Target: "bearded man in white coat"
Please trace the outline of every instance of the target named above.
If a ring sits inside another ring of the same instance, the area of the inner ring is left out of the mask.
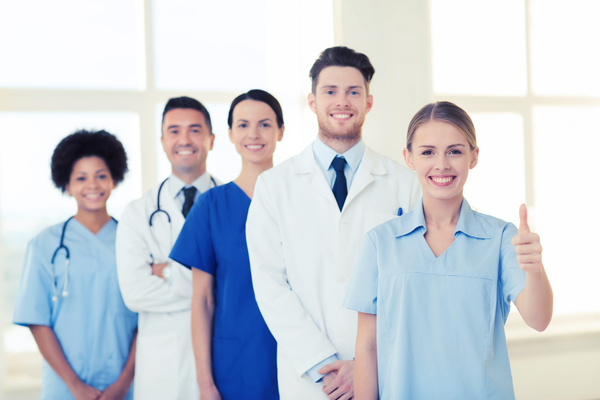
[[[191,271],[177,263],[167,258],[194,201],[202,193],[215,186],[217,182],[206,171],[206,160],[208,152],[212,149],[214,141],[209,113],[201,103],[189,97],[179,97],[168,100],[163,113],[161,142],[172,168],[172,174],[159,185],[148,192],[140,199],[130,203],[125,210],[118,225],[116,243],[117,268],[120,287],[125,303],[130,309],[139,313],[138,336],[134,385],[134,397],[138,400],[180,400],[199,399],[192,345],[190,317],[192,286]]]
[[[364,234],[373,227],[411,209],[420,198],[420,187],[414,174],[403,166],[368,149],[361,138],[362,125],[374,102],[368,86],[375,71],[367,56],[345,47],[335,47],[324,50],[311,68],[312,90],[308,97],[309,106],[317,116],[319,128],[317,139],[298,155],[263,173],[257,182],[247,221],[246,231],[255,296],[265,320],[278,343],[278,376],[281,399],[353,399],[354,349],[357,325],[357,313],[343,308],[342,304]]]

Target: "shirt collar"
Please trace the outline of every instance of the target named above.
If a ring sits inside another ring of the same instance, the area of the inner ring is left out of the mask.
[[[350,169],[354,172],[357,170],[362,160],[366,147],[362,139],[361,139],[351,148],[342,154],[338,154],[332,149],[321,141],[318,135],[313,144],[313,151],[316,159],[322,169],[326,171],[331,167],[331,163],[335,157],[339,155],[344,157]]]
[[[203,193],[211,188],[211,180],[209,174],[206,172],[200,176],[189,185],[173,174],[170,175],[167,182],[168,189],[168,193],[174,198],[180,193],[183,188],[188,187],[195,186],[199,193]]]
[[[472,237],[484,239],[491,237],[487,234],[478,220],[476,214],[471,208],[467,200],[463,197],[460,214],[455,231],[455,237],[460,232]],[[399,225],[396,233],[396,237],[407,235],[418,228],[423,228],[423,232],[427,231],[423,209],[422,197],[419,203],[412,212],[403,217],[403,223]]]

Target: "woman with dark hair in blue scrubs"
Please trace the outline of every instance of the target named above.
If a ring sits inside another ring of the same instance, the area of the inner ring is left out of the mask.
[[[279,399],[277,383],[276,352],[276,343],[261,315],[253,292],[245,234],[245,224],[256,181],[260,173],[272,167],[276,143],[282,139],[284,128],[282,110],[277,100],[270,94],[261,90],[253,90],[239,96],[232,103],[228,115],[229,135],[242,159],[242,169],[240,175],[232,182],[212,189],[204,194],[196,201],[172,250],[170,258],[193,269],[192,335],[198,382],[202,399],[245,399],[268,400]]]

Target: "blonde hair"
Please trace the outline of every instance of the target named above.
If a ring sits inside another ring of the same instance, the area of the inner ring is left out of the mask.
[[[414,116],[409,124],[407,135],[407,142],[406,146],[409,151],[412,151],[412,143],[414,135],[418,128],[430,121],[439,121],[451,124],[462,132],[473,151],[477,146],[475,127],[469,115],[464,110],[453,103],[446,101],[435,102],[428,104],[421,108]]]

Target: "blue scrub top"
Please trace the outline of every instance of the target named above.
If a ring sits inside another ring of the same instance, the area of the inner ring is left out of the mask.
[[[51,258],[60,241],[60,237],[64,222],[45,229],[29,243],[17,296],[13,319],[14,323],[22,326],[41,325],[52,328],[70,365],[82,381],[102,391],[118,379],[129,356],[130,346],[137,327],[137,314],[126,308],[121,295],[117,279],[115,251],[116,222],[112,219],[95,235],[74,218],[67,225],[64,243],[70,250],[68,297],[53,301]],[[43,370],[42,399],[74,399],[66,385],[45,360]],[[65,252],[61,249],[55,260],[55,279],[57,283],[58,293],[62,292],[65,276]],[[133,390],[129,390],[127,400],[132,398]]]
[[[363,313],[377,314],[377,348],[379,393],[381,399],[513,399],[514,395],[504,328],[510,306],[525,286],[525,273],[519,268],[511,240],[517,233],[516,227],[499,219],[472,211],[467,201],[463,199],[460,216],[455,232],[455,240],[443,254],[436,258],[424,238],[426,227],[422,203],[412,212],[383,224],[370,231],[365,238],[355,273],[349,286],[344,306]]]
[[[189,214],[170,255],[172,259],[186,266],[200,269],[215,276],[215,298],[216,302],[212,348],[214,378],[223,400],[260,400],[279,399],[277,380],[276,355],[276,342],[267,327],[257,305],[252,285],[248,252],[246,243],[245,228],[250,199],[234,182],[208,190],[197,200]]]

